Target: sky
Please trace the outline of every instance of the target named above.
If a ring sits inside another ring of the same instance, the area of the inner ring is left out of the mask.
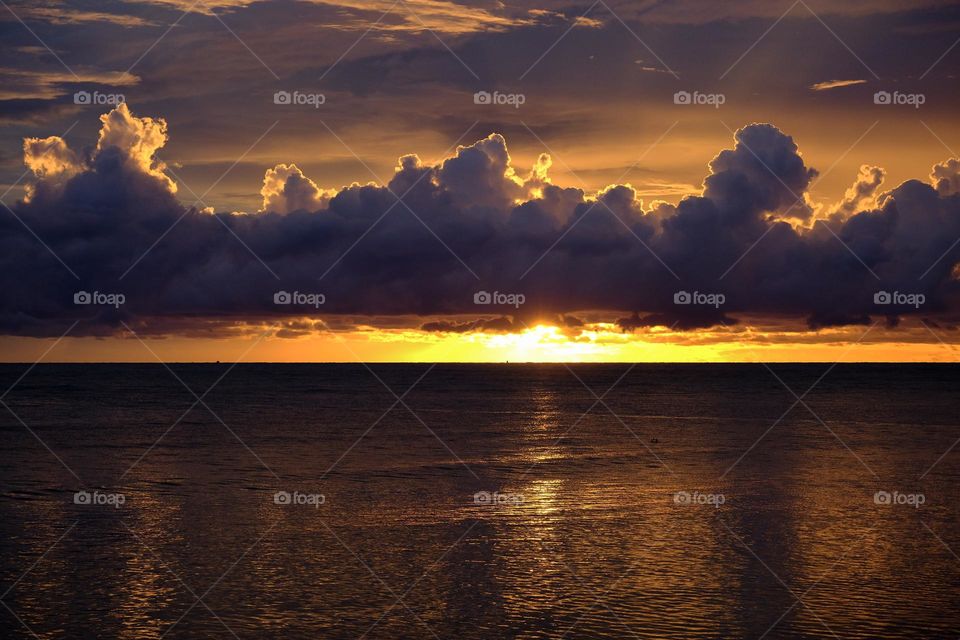
[[[4,1],[0,3],[0,289],[0,360],[7,361],[618,361],[953,361],[957,336],[960,241],[959,3],[943,1],[659,1],[235,0]]]

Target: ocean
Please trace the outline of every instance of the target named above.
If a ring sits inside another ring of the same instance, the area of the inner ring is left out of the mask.
[[[0,365],[0,472],[0,638],[917,638],[960,636],[960,525],[957,508],[960,471],[959,367],[951,365],[536,365],[170,364]]]

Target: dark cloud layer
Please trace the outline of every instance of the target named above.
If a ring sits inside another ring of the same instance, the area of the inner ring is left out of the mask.
[[[913,179],[880,196],[881,206],[848,214],[841,206],[821,216],[803,198],[817,172],[805,164],[793,140],[771,124],[750,124],[736,132],[734,146],[715,155],[700,196],[683,198],[676,206],[660,202],[643,205],[630,185],[612,186],[595,195],[550,183],[546,156],[529,173],[512,167],[504,138],[494,133],[433,167],[405,155],[387,186],[354,185],[333,193],[325,192],[291,165],[278,165],[264,184],[266,212],[218,213],[183,206],[155,153],[167,141],[164,121],[135,117],[123,106],[105,117],[97,145],[72,151],[58,137],[25,142],[26,160],[37,176],[28,196],[0,218],[0,332],[21,335],[58,335],[79,318],[78,333],[107,334],[130,322],[148,332],[183,331],[184,321],[337,314],[502,317],[493,321],[440,321],[423,327],[435,331],[508,330],[527,320],[587,310],[609,311],[626,330],[658,324],[686,329],[736,322],[737,313],[802,319],[812,327],[865,322],[872,317],[943,313],[957,310],[957,285],[952,273],[960,257],[960,196],[955,193],[957,161],[937,165],[936,186]],[[73,296],[78,291],[124,294],[122,306],[76,305]],[[878,291],[923,295],[923,302],[876,303]],[[273,300],[277,291],[324,295],[280,305]],[[678,304],[677,292],[691,293],[691,304]],[[476,294],[490,292],[490,304]],[[317,204],[317,211],[294,208]]]

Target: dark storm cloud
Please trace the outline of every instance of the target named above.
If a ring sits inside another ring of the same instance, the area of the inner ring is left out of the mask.
[[[804,318],[812,327],[867,322],[869,317],[957,311],[956,282],[951,275],[960,253],[952,244],[960,235],[960,197],[949,187],[956,163],[944,163],[935,171],[941,191],[922,181],[908,181],[882,196],[882,206],[846,216],[839,213],[801,225],[795,206],[817,172],[804,164],[793,139],[770,124],[752,124],[737,131],[735,145],[714,157],[701,195],[644,207],[630,185],[613,186],[594,196],[550,183],[546,155],[528,173],[512,168],[504,138],[494,133],[432,167],[405,155],[387,187],[358,184],[327,194],[290,164],[270,171],[263,187],[268,211],[249,214],[213,213],[183,206],[156,155],[167,139],[165,122],[132,115],[124,105],[106,116],[96,147],[73,151],[60,138],[29,139],[24,146],[27,163],[37,176],[27,198],[0,218],[0,330],[7,334],[58,335],[74,320],[82,320],[78,332],[104,335],[134,321],[147,332],[183,331],[184,320],[287,317],[338,314],[385,316],[501,315],[498,320],[434,322],[422,328],[435,331],[510,330],[527,321],[586,309],[635,314],[619,322],[625,330],[660,324],[684,329],[734,323],[739,313]],[[74,304],[77,291],[124,295],[122,304]],[[880,291],[923,295],[922,303],[893,299],[890,304],[874,301]],[[288,305],[274,302],[278,291],[302,294]],[[316,211],[289,208],[297,203],[322,203]]]

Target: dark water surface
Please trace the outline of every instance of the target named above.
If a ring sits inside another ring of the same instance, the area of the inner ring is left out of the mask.
[[[960,446],[944,455],[960,436],[960,368],[946,365],[838,365],[824,365],[647,365],[438,365],[268,365],[172,365],[173,373],[158,365],[39,365],[3,396],[0,417],[0,638],[823,638],[959,637],[960,627],[960,525]],[[24,365],[0,365],[0,391],[12,386],[28,367]],[[277,491],[292,493],[305,504],[276,504]]]

